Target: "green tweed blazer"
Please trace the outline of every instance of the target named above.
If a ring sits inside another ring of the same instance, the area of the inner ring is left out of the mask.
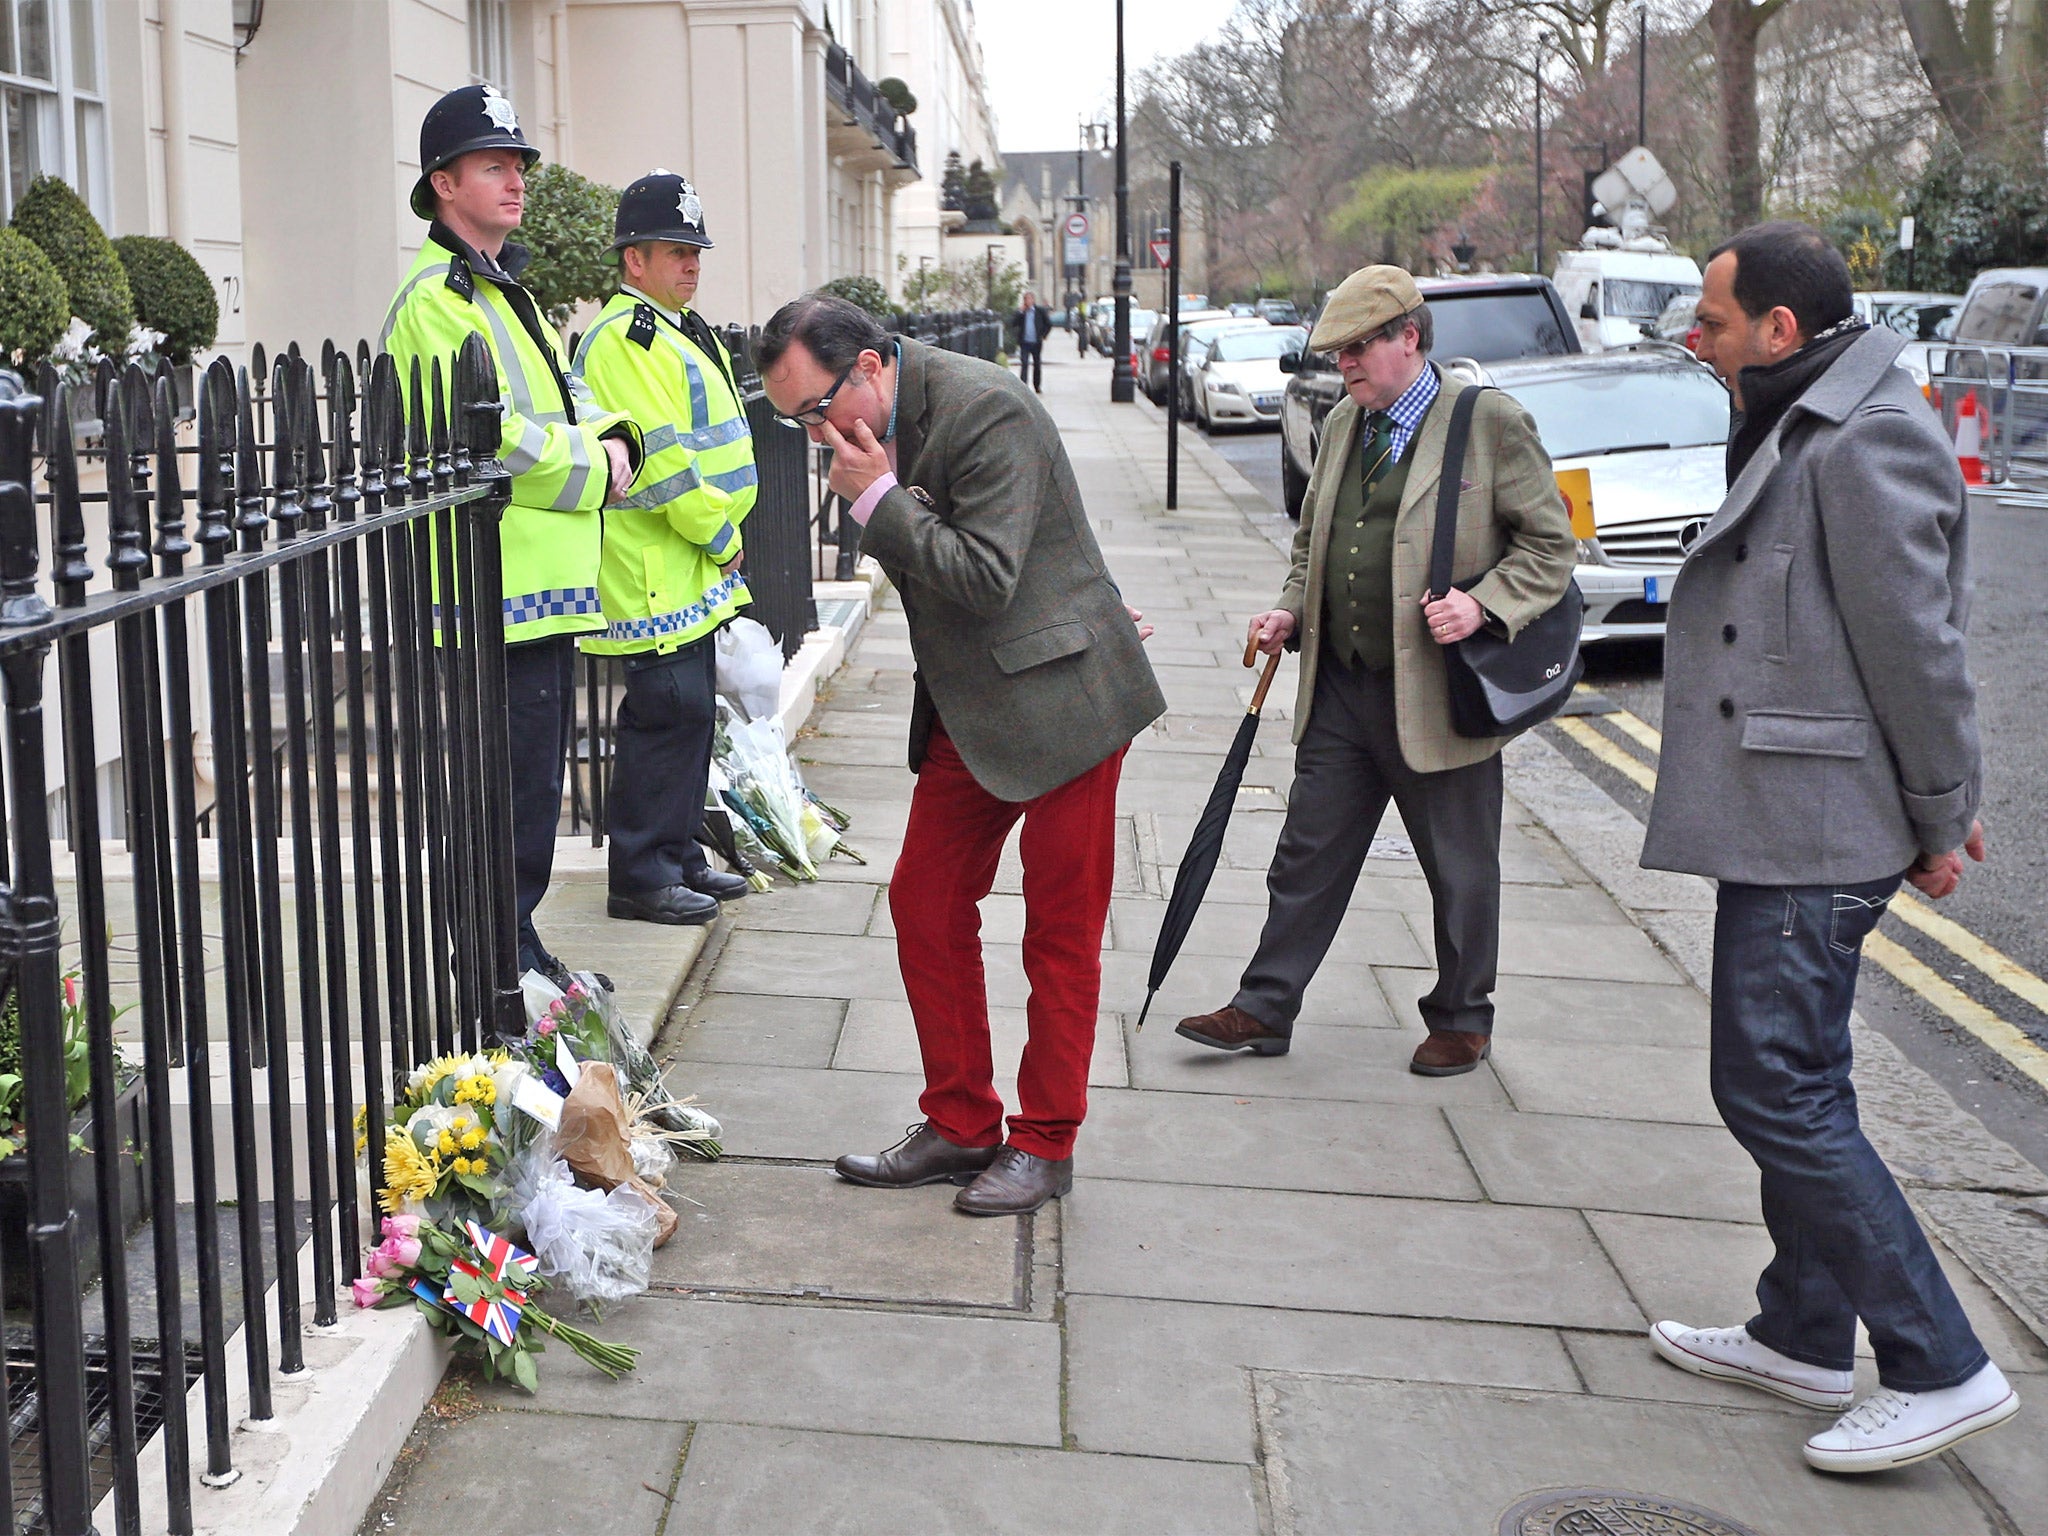
[[[901,593],[919,676],[908,751],[911,768],[921,768],[935,712],[977,782],[999,799],[1017,803],[1037,798],[1104,761],[1165,711],[1166,704],[1131,618],[1103,561],[1057,428],[1035,395],[1005,368],[903,339],[897,405],[897,487],[882,495],[862,533],[861,550],[879,561]]]
[[[1478,400],[1462,471],[1452,578],[1483,606],[1510,638],[1561,599],[1576,564],[1576,544],[1551,464],[1528,413],[1509,394],[1489,389]],[[1451,408],[1460,384],[1446,378],[1408,450],[1411,469],[1396,521],[1393,546],[1394,664],[1397,727],[1403,759],[1416,772],[1437,772],[1480,762],[1500,751],[1508,738],[1461,737],[1452,729],[1442,651],[1428,633],[1422,610],[1436,520],[1435,509]],[[1321,648],[1326,563],[1338,478],[1348,461],[1364,415],[1348,397],[1329,412],[1293,546],[1291,569],[1277,606],[1294,614],[1301,655],[1293,740],[1299,743],[1309,721]]]

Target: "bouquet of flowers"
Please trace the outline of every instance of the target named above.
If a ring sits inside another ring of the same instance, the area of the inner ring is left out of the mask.
[[[792,881],[816,881],[818,863],[838,852],[864,865],[865,860],[841,838],[848,819],[811,795],[789,756],[780,721],[773,717],[743,720],[727,700],[719,698],[714,732],[713,785],[733,818],[735,838],[747,852],[776,864]]]
[[[473,1055],[461,1053],[437,1058],[414,1070],[392,1103],[382,1156],[384,1210],[391,1215],[423,1215],[452,1225],[468,1218],[487,1218],[506,1193],[501,1175],[507,1161],[531,1139],[531,1131],[511,1109],[516,1083],[529,1067],[508,1051],[499,1049]]]
[[[613,1380],[636,1366],[638,1352],[626,1346],[606,1343],[549,1315],[531,1300],[545,1288],[536,1258],[473,1220],[446,1229],[417,1215],[397,1214],[384,1218],[381,1243],[366,1255],[365,1274],[351,1285],[355,1302],[365,1308],[413,1304],[461,1350],[481,1359],[486,1379],[509,1379],[530,1393],[538,1390],[534,1357],[545,1348],[541,1334],[552,1335]]]

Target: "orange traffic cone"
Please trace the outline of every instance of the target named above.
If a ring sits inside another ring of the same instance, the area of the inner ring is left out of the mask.
[[[1954,441],[1958,465],[1967,484],[1980,485],[1985,483],[1981,453],[1982,445],[1981,422],[1975,393],[1973,389],[1966,392],[1958,411]]]

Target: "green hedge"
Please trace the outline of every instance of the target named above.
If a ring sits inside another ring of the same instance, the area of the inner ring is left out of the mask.
[[[195,353],[212,346],[217,336],[220,306],[211,281],[197,259],[173,239],[133,234],[115,240],[112,245],[127,275],[140,323],[165,335],[160,351],[174,364],[190,364]]]
[[[105,233],[73,189],[58,177],[37,177],[17,204],[12,226],[36,244],[51,261],[68,290],[71,312],[92,327],[94,344],[111,357],[123,356],[135,318],[134,302],[125,271]]]
[[[898,308],[889,298],[885,288],[875,279],[864,276],[847,276],[833,279],[823,284],[818,291],[847,300],[886,322],[893,322]]]
[[[0,365],[17,366],[26,373],[32,371],[69,326],[70,300],[64,281],[38,246],[13,229],[0,228]]]

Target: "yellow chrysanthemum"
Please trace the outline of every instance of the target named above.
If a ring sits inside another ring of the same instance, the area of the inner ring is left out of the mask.
[[[412,1094],[422,1099],[431,1094],[438,1084],[459,1069],[461,1059],[450,1056],[438,1058],[427,1064],[422,1070],[417,1082],[412,1085]]]
[[[472,1151],[484,1144],[487,1135],[479,1127],[468,1131],[459,1139],[463,1149]]]
[[[386,1213],[395,1214],[408,1204],[422,1201],[433,1192],[440,1179],[439,1168],[402,1129],[387,1134],[384,1159],[384,1189],[381,1200]]]
[[[367,1126],[368,1116],[367,1104],[359,1106],[354,1118],[355,1144],[355,1153],[359,1158],[366,1149],[368,1138]]]
[[[437,1145],[439,1152],[444,1155],[452,1154],[458,1150],[458,1140],[450,1131],[443,1130],[439,1135]]]

